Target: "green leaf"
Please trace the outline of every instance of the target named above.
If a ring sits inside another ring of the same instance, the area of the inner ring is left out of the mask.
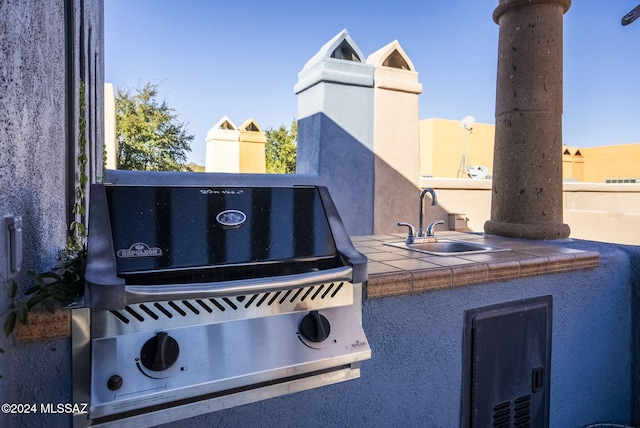
[[[46,284],[43,277],[38,273],[31,271],[30,270],[27,274],[41,287],[45,287],[47,285]]]
[[[14,280],[16,279],[10,279],[9,282],[9,298],[11,299],[15,298],[18,289],[18,285],[17,281]]]
[[[43,272],[38,275],[42,278],[52,278],[58,281],[62,280],[62,277],[58,274],[54,272],[51,271],[47,272]]]
[[[42,292],[44,293],[35,294],[37,295],[33,297],[26,302],[27,307],[30,309],[37,305],[39,303],[40,303],[49,296],[48,292]]]
[[[37,291],[41,290],[41,287],[37,285],[32,287],[31,287],[25,291],[24,295],[30,295],[37,292]]]
[[[28,321],[28,315],[29,309],[26,303],[22,303],[19,308],[17,314],[17,320],[23,324],[23,325],[27,325]]]
[[[45,307],[50,313],[54,313],[55,311],[54,305],[52,304],[50,300],[45,299],[45,300],[42,301],[42,303]]]
[[[4,332],[6,337],[8,337],[13,331],[15,327],[17,315],[16,312],[10,312],[7,317],[4,324]]]

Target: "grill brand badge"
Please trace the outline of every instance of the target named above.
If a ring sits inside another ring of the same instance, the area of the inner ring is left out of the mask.
[[[158,257],[163,254],[161,249],[156,247],[151,247],[144,243],[139,242],[133,244],[127,249],[121,249],[117,251],[117,257],[122,258],[137,258],[154,257]]]
[[[247,217],[242,211],[236,210],[226,210],[219,213],[216,217],[217,222],[222,225],[226,229],[236,229],[240,227],[245,222]]]

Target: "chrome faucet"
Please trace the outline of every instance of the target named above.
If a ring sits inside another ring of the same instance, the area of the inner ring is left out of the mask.
[[[426,187],[421,193],[419,205],[419,224],[418,237],[423,237],[427,236],[423,228],[424,220],[424,198],[426,193],[430,193],[432,200],[431,206],[437,206],[438,202],[437,201],[437,197],[435,191],[431,188]],[[430,225],[427,229],[431,231],[431,235],[433,235],[432,232],[434,225]]]
[[[409,228],[409,232],[405,242],[408,244],[413,244],[421,242],[437,242],[437,238],[435,237],[434,230],[435,226],[439,224],[443,224],[444,220],[438,220],[431,223],[427,226],[425,231],[423,227],[424,223],[424,198],[426,193],[430,193],[432,200],[431,206],[436,206],[438,203],[435,191],[431,188],[424,188],[420,195],[419,218],[419,229],[416,236],[415,229],[411,224],[404,222],[398,222],[397,226],[404,226]]]

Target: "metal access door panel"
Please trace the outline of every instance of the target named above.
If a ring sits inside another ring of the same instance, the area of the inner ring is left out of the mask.
[[[465,393],[463,400],[463,427],[547,427],[549,418],[551,327],[551,295],[538,298],[528,299],[467,311],[465,327],[464,377]]]

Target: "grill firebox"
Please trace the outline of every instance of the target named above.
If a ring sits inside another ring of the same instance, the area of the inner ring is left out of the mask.
[[[361,325],[362,284],[366,279],[366,258],[354,250],[327,191],[323,187],[305,186],[263,188],[252,187],[156,187],[93,185],[91,194],[87,270],[86,307],[73,310],[74,369],[74,400],[90,403],[88,415],[74,416],[75,426],[150,426],[359,377],[361,362],[370,358],[371,350]]]

